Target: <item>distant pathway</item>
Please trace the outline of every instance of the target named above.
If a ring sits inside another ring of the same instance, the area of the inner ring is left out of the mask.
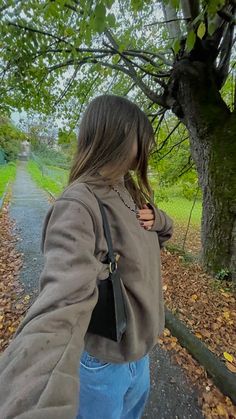
[[[23,253],[24,264],[20,272],[19,280],[23,283],[26,293],[31,295],[31,302],[37,297],[38,289],[39,277],[43,267],[43,257],[40,250],[40,245],[43,220],[50,205],[47,194],[36,185],[31,178],[25,167],[26,162],[20,160],[17,170],[17,174],[12,193],[12,201],[10,207],[10,216],[16,221],[15,233],[22,238],[16,243],[17,251]],[[187,381],[184,370],[178,364],[174,364],[171,360],[171,352],[163,350],[157,345],[150,354],[150,358],[151,382],[152,382],[150,398],[145,410],[143,418],[148,419],[202,419],[203,417],[197,403],[197,391],[191,388]]]
[[[10,208],[10,214],[11,218],[15,219],[16,225],[14,231],[21,239],[17,243],[17,250],[25,255],[22,255],[24,262],[23,266],[22,266],[19,279],[23,284],[27,294],[33,294],[32,301],[38,293],[39,275],[43,267],[43,256],[40,249],[40,245],[43,220],[50,205],[47,193],[38,187],[32,179],[26,168],[27,161],[19,161],[18,163],[16,179],[12,187],[12,198]]]

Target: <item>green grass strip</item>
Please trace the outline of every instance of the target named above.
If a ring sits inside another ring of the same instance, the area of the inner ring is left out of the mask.
[[[50,190],[53,194],[58,195],[60,194],[62,190],[62,186],[53,180],[53,179],[48,176],[43,175],[38,165],[34,161],[30,160],[27,163],[27,169],[30,174],[32,178],[38,186],[46,190]]]
[[[6,186],[9,181],[11,182],[15,179],[16,173],[16,163],[14,162],[9,162],[9,163],[2,165],[0,165],[0,197],[3,196]]]

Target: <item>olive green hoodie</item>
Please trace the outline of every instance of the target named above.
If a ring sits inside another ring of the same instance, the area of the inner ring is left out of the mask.
[[[152,203],[155,216],[154,224],[151,230],[146,230],[140,225],[135,213],[128,208],[117,193],[105,184],[100,175],[90,184],[77,181],[67,187],[49,208],[44,220],[41,247],[45,259],[44,266],[39,279],[39,295],[28,311],[8,347],[0,357],[0,419],[7,419],[74,419],[78,410],[79,374],[79,363],[82,352],[85,348],[90,354],[107,362],[118,363],[130,362],[141,358],[155,346],[158,336],[163,332],[165,320],[160,263],[160,248],[172,235],[172,220]],[[123,283],[122,287],[126,304],[128,319],[127,329],[120,343],[87,332],[92,311],[98,300],[97,279],[104,279],[108,277],[108,265],[103,263],[107,254],[107,244],[104,236],[101,213],[93,191],[103,201],[110,227],[114,251],[120,255],[118,266]],[[124,201],[132,208],[134,204],[121,178],[118,187]]]

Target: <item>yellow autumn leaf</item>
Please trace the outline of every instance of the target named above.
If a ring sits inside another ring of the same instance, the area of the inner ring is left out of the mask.
[[[164,336],[170,336],[171,334],[169,330],[170,329],[165,328],[164,331]]]
[[[204,338],[203,337],[200,333],[196,332],[195,335],[197,337],[200,339]]]
[[[226,352],[223,353],[225,359],[230,362],[232,363],[234,361],[234,357],[230,354]]]
[[[218,414],[222,417],[222,416],[227,418],[228,416],[227,412],[224,407],[223,404],[220,404],[216,406]]]
[[[224,297],[228,298],[231,296],[224,291],[225,290],[221,290],[221,293]]]
[[[195,294],[194,294],[191,296],[191,300],[195,302],[197,300],[198,296]]]
[[[229,319],[230,314],[229,311],[225,311],[223,314],[223,316],[227,319]]]
[[[11,333],[15,332],[16,328],[15,330],[15,327],[9,326],[8,329]]]
[[[174,348],[175,347],[177,343],[175,341],[171,341],[170,344],[171,348]]]
[[[24,301],[25,299],[26,301],[30,299],[30,297],[31,296],[27,295],[24,297]]]

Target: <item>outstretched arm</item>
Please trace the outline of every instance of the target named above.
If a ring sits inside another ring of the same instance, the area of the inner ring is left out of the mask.
[[[79,362],[84,346],[84,336],[87,330],[93,309],[98,299],[98,289],[96,285],[96,280],[100,267],[99,262],[94,255],[95,243],[94,223],[90,214],[83,203],[74,199],[66,198],[59,198],[50,208],[45,218],[42,236],[42,247],[45,258],[45,263],[40,278],[40,292],[37,298],[28,311],[26,316],[21,323],[8,347],[0,358],[0,417],[7,419],[17,418],[22,419],[56,419],[73,419],[76,415],[79,386],[78,375]]]

